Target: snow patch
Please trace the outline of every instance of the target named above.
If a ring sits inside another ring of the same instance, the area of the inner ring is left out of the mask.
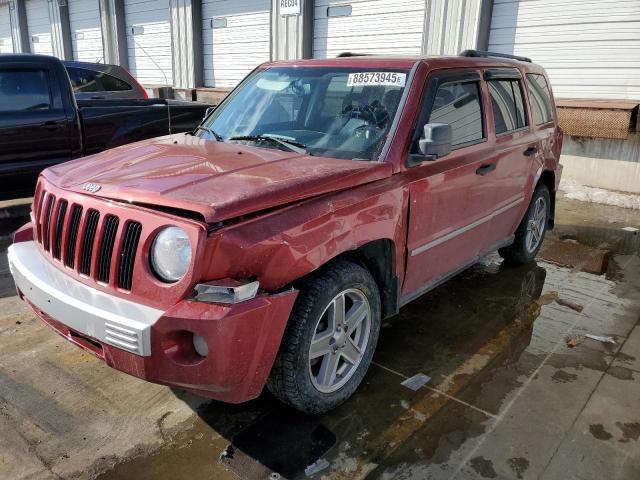
[[[564,193],[566,198],[585,202],[602,204],[640,210],[640,195],[620,193],[604,189],[586,186],[572,179],[563,178],[560,183],[559,189]]]

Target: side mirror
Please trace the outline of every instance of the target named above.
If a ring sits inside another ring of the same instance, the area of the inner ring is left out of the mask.
[[[422,136],[418,142],[419,153],[409,155],[409,166],[417,165],[426,160],[433,160],[447,155],[451,152],[452,146],[452,130],[449,124],[434,123],[424,124],[424,131]]]
[[[448,155],[451,151],[452,135],[452,130],[450,124],[431,123],[424,126],[424,132],[422,137],[419,141],[419,150],[422,155],[438,158]]]
[[[217,104],[216,106],[210,107],[207,108],[205,113],[205,117],[203,118],[208,118],[214,111],[217,107]]]

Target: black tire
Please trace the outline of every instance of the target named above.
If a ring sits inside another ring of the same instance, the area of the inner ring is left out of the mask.
[[[499,254],[508,262],[515,264],[527,264],[532,262],[535,258],[542,246],[549,222],[551,201],[550,197],[550,193],[547,187],[541,184],[537,186],[532,197],[529,207],[515,233],[515,237],[514,242],[510,246],[499,249]],[[542,228],[541,237],[534,249],[528,248],[527,243],[528,224],[532,221],[535,214],[535,208],[540,198],[544,201],[545,209],[545,220]]]
[[[330,410],[341,404],[351,396],[360,384],[371,362],[378,339],[381,321],[381,303],[378,287],[368,270],[360,265],[346,261],[338,261],[322,269],[301,281],[296,286],[300,291],[283,336],[282,342],[266,386],[276,398],[298,410],[308,413],[322,413]],[[353,372],[347,382],[336,391],[328,393],[321,392],[313,384],[309,362],[311,341],[315,334],[318,322],[327,307],[338,294],[349,289],[356,289],[365,295],[369,303],[371,319],[367,344],[359,364],[353,367]]]

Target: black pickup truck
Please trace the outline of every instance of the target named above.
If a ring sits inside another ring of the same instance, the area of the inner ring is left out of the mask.
[[[0,199],[31,195],[38,173],[48,166],[124,144],[148,138],[193,130],[201,121],[211,105],[200,103],[155,99],[102,100],[76,100],[65,68],[59,59],[47,56],[27,54],[2,54],[0,58]]]

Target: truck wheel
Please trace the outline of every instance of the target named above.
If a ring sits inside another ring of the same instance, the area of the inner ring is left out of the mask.
[[[544,185],[539,185],[534,192],[530,205],[515,234],[514,244],[499,250],[499,254],[508,262],[519,264],[524,264],[532,262],[541,248],[547,228],[550,211],[550,194],[548,188]]]
[[[350,397],[361,382],[371,362],[379,334],[381,319],[381,303],[377,285],[369,272],[361,266],[351,262],[341,261],[321,270],[296,286],[300,291],[284,334],[282,342],[267,384],[270,391],[280,400],[299,410],[309,413],[321,413],[332,409]]]

